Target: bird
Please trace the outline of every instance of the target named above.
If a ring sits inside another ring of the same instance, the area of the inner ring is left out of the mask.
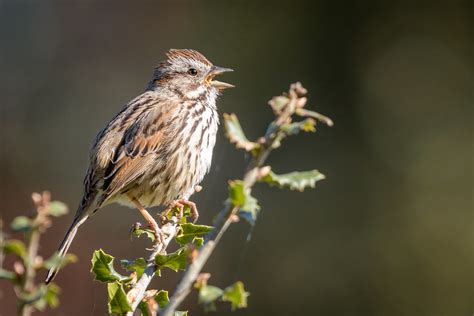
[[[105,205],[117,203],[138,209],[144,217],[158,239],[159,226],[145,208],[156,206],[168,206],[168,210],[176,206],[182,210],[184,206],[190,206],[191,214],[195,222],[198,215],[196,205],[189,199],[210,169],[219,122],[216,103],[223,90],[235,86],[214,79],[217,76],[234,70],[213,65],[203,54],[191,49],[170,49],[166,54],[167,59],[158,64],[144,92],[126,104],[97,135],[90,151],[89,166],[83,183],[84,189],[83,196],[70,226],[56,253],[61,257],[65,256],[80,226],[90,217]],[[49,284],[60,270],[58,265],[51,267],[44,283]]]

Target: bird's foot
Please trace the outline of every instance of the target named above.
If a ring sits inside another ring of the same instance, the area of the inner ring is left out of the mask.
[[[167,222],[169,214],[173,211],[174,207],[178,209],[178,215],[177,213],[178,220],[182,218],[184,215],[184,206],[188,206],[190,210],[190,217],[193,223],[194,223],[198,220],[199,215],[196,204],[193,202],[188,200],[182,199],[178,199],[171,202],[167,209],[166,209],[161,213],[160,217],[162,224]]]

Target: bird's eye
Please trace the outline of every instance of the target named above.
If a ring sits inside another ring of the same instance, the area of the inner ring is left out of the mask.
[[[190,68],[187,73],[193,76],[196,76],[198,72],[195,68]]]

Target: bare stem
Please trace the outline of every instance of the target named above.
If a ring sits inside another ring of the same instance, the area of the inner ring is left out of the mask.
[[[41,234],[42,225],[47,221],[45,214],[39,206],[37,210],[37,215],[33,222],[33,226],[32,230],[28,233],[27,238],[27,257],[24,262],[25,266],[25,273],[23,281],[21,285],[20,291],[23,295],[30,293],[34,290],[34,281],[36,274],[36,270],[35,266],[38,252]],[[20,301],[19,309],[18,314],[22,316],[28,316],[32,314],[33,310],[33,306]]]

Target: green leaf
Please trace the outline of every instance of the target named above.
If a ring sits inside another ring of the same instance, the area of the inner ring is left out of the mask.
[[[247,307],[247,296],[248,298],[249,294],[250,293],[245,291],[244,286],[242,282],[239,281],[224,289],[224,293],[222,296],[222,300],[230,302],[232,307],[232,311],[233,311],[237,308],[243,308]]]
[[[51,269],[53,267],[57,266],[61,268],[70,263],[74,263],[77,262],[77,258],[75,255],[71,254],[67,254],[63,257],[62,257],[56,253],[54,255],[49,258],[43,263],[43,267],[47,269]]]
[[[56,284],[52,283],[47,286],[47,290],[44,296],[44,298],[47,304],[50,308],[55,308],[59,306],[59,301],[58,297],[61,291],[59,287]]]
[[[33,224],[31,219],[25,216],[18,216],[12,221],[11,225],[11,229],[16,232],[25,232],[25,233],[31,230]]]
[[[245,204],[245,198],[244,185],[242,180],[236,180],[232,181],[229,181],[229,200],[233,205],[239,207]]]
[[[164,309],[169,302],[169,296],[168,291],[164,290],[160,290],[155,296],[154,298],[155,300],[158,304],[160,308]]]
[[[113,265],[114,257],[105,253],[102,249],[94,251],[93,256],[91,261],[92,265],[91,272],[93,272],[95,276],[94,279],[98,281],[105,282],[121,281],[125,281],[130,278],[121,275],[115,271]]]
[[[188,311],[175,311],[174,316],[188,316]]]
[[[144,234],[152,241],[154,242],[155,240],[155,235],[151,229],[147,229],[143,228],[137,226],[132,229],[132,234],[136,236],[137,238]]]
[[[252,225],[254,225],[256,219],[260,208],[258,204],[256,199],[250,193],[245,190],[243,181],[239,180],[229,181],[229,200],[234,206],[239,207],[239,214],[245,219]]]
[[[11,239],[13,240],[7,240],[1,247],[6,254],[12,253],[16,255],[21,258],[24,258],[26,255],[26,248],[23,242],[19,240]]]
[[[223,295],[224,291],[218,287],[206,284],[201,286],[199,290],[198,303],[203,304],[206,312],[209,311],[214,311],[216,310],[215,301],[221,297]]]
[[[241,148],[247,151],[251,151],[256,149],[260,147],[259,143],[252,142],[248,140],[244,133],[237,117],[235,114],[224,114],[224,126],[226,131],[226,135],[232,144],[233,142],[237,148]]]
[[[176,237],[176,241],[180,244],[182,245],[186,245],[188,243],[192,242],[195,237],[203,236],[211,230],[214,228],[212,226],[202,225],[197,225],[190,223],[186,223],[181,225],[181,229],[179,233]]]
[[[316,130],[315,125],[316,127],[316,122],[313,118],[308,118],[304,120],[299,122],[295,122],[287,124],[285,124],[281,126],[281,130],[287,134],[288,135],[295,135],[299,133],[300,131],[309,132],[315,132]]]
[[[108,283],[107,287],[108,291],[108,310],[110,314],[114,313],[120,315],[124,315],[128,312],[133,310],[128,302],[124,289],[121,283],[116,282]]]
[[[286,187],[292,190],[296,190],[301,191],[308,187],[314,188],[317,182],[321,180],[325,179],[325,176],[317,170],[309,170],[311,171],[293,172],[279,175],[271,172],[260,180],[263,182],[267,182],[271,185],[276,185],[280,187]]]
[[[155,258],[155,263],[157,267],[157,270],[161,270],[162,268],[167,267],[177,272],[179,270],[185,270],[187,261],[187,253],[184,248],[181,248],[176,251],[170,254],[164,255],[158,254]]]
[[[193,245],[194,245],[198,248],[199,248],[203,245],[204,241],[204,238],[200,237],[194,237],[192,241]]]
[[[141,301],[138,306],[139,311],[140,309],[141,315],[142,316],[151,316],[148,312],[148,301],[144,302],[146,301]]]
[[[128,271],[132,271],[137,273],[137,278],[141,277],[147,265],[147,261],[143,258],[139,258],[135,260],[121,260],[120,262],[123,268],[127,270]]]
[[[62,202],[58,201],[53,201],[49,204],[49,208],[48,210],[50,215],[56,217],[58,217],[68,213],[68,208],[66,204]]]
[[[4,269],[0,268],[0,279],[9,280],[14,280],[16,277],[15,273]]]

